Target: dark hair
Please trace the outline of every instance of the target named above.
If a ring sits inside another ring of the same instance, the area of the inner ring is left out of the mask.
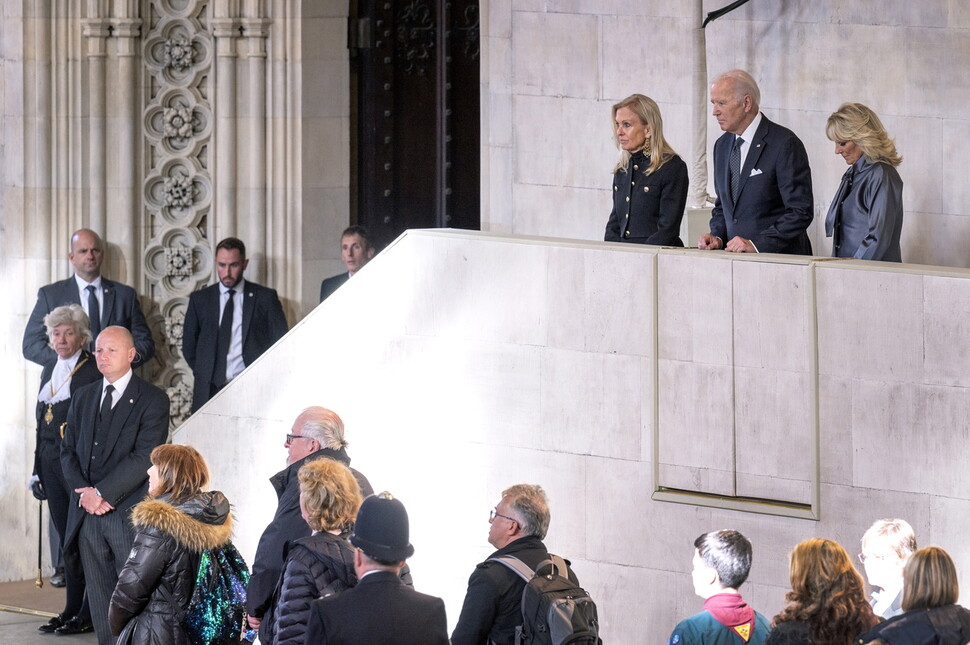
[[[750,541],[739,532],[735,530],[720,530],[703,534],[695,540],[694,544],[699,556],[705,565],[715,570],[720,580],[721,585],[727,588],[737,589],[747,578],[750,570],[752,559],[752,547]]]
[[[791,621],[799,621],[809,624],[812,636],[812,642],[821,645],[847,645],[853,642],[856,636],[869,630],[879,622],[865,596],[862,579],[844,548],[836,542],[827,539],[813,538],[797,545],[790,556],[790,580],[792,589],[785,596],[788,605],[772,619],[772,626]]]
[[[396,567],[400,565],[400,561],[382,559],[371,556],[362,551],[362,555],[379,565],[385,567]]]
[[[156,490],[150,492],[154,498],[170,494],[172,503],[180,503],[198,494],[209,482],[209,470],[201,454],[192,445],[164,444],[154,448],[150,456],[151,463],[157,468],[159,481]]]
[[[227,237],[220,241],[217,245],[215,250],[216,254],[220,249],[231,250],[239,250],[242,258],[246,260],[246,248],[244,242],[237,238],[233,237]]]
[[[903,575],[904,579],[902,606],[904,612],[921,609],[929,609],[957,603],[959,596],[959,587],[956,568],[949,554],[941,547],[931,546],[914,552],[905,566]]]
[[[365,250],[373,247],[370,231],[365,227],[360,225],[350,225],[341,233],[341,240],[345,237],[353,235],[359,236],[364,242]]]

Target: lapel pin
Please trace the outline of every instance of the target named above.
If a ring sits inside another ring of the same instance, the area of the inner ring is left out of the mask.
[[[132,404],[134,403],[134,400],[133,399],[129,399],[129,403]]]

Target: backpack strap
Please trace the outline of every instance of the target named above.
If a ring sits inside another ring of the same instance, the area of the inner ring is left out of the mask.
[[[549,558],[541,561],[535,570],[532,569],[522,561],[514,556],[510,555],[506,555],[488,559],[491,561],[497,561],[517,573],[527,584],[537,572],[543,570],[546,566],[551,566],[553,574],[562,577],[568,578],[568,564],[564,559],[557,555],[549,554]]]
[[[549,554],[549,559],[543,562],[537,570],[539,570],[546,566],[547,562],[553,568],[552,574],[565,578],[568,578],[568,563],[562,557],[553,554]]]
[[[535,573],[531,568],[522,561],[514,556],[508,555],[488,559],[491,561],[499,562],[517,574],[527,583],[531,580]]]

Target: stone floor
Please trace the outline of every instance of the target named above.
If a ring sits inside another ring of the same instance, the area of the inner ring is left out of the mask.
[[[52,587],[47,580],[42,588],[38,588],[33,580],[27,580],[0,584],[0,644],[15,643],[19,645],[84,645],[98,642],[94,633],[74,636],[61,636],[39,633],[36,629],[64,607],[65,590]]]
[[[47,617],[14,612],[0,609],[0,643],[16,643],[20,645],[85,645],[97,643],[97,636],[93,633],[71,636],[59,636],[37,632],[37,627],[47,621]]]

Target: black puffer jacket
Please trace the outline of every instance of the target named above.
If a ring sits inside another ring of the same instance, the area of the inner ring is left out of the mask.
[[[356,584],[357,578],[354,569],[354,549],[345,538],[324,531],[293,542],[289,548],[279,590],[279,599],[275,606],[275,632],[272,636],[272,644],[277,645],[303,645],[311,601],[318,598],[339,592]]]
[[[132,521],[136,531],[132,550],[119,578],[110,602],[109,621],[112,633],[118,636],[130,621],[134,621],[129,642],[135,645],[189,645],[188,637],[179,623],[192,595],[201,551],[225,545],[231,539],[232,523],[229,502],[221,492],[214,491],[201,494],[181,504],[173,505],[162,498],[141,502],[133,510]]]

